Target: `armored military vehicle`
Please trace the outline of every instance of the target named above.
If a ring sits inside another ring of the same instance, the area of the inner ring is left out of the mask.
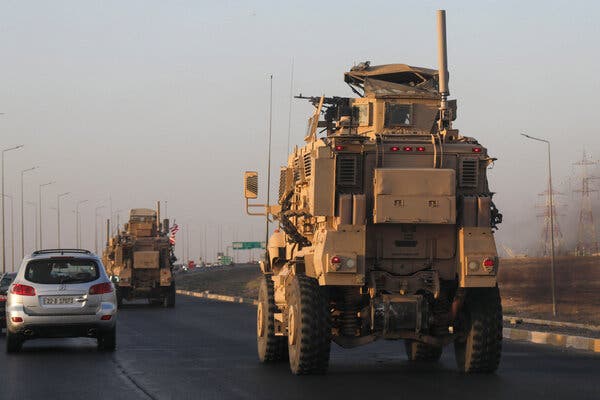
[[[103,254],[103,261],[108,273],[115,284],[118,304],[122,304],[123,299],[130,300],[143,298],[148,300],[153,304],[161,304],[167,307],[175,307],[175,282],[173,276],[173,264],[176,260],[174,253],[174,245],[169,236],[169,220],[165,219],[160,225],[159,221],[160,215],[159,206],[157,210],[141,208],[130,210],[129,220],[115,237],[110,238],[107,228],[107,246]]]
[[[323,373],[328,367],[331,340],[345,349],[363,345],[379,339],[403,339],[408,359],[416,361],[436,361],[441,357],[443,345],[454,344],[457,366],[463,372],[494,372],[501,358],[502,314],[497,281],[498,259],[493,232],[503,217],[494,206],[485,171],[495,160],[476,139],[461,134],[451,125],[456,116],[456,101],[449,100],[444,11],[438,11],[439,70],[399,64],[372,66],[367,61],[353,68],[343,76],[357,97],[309,97],[315,107],[303,146],[295,148],[281,169],[278,204],[253,204],[249,200],[258,198],[258,172],[245,172],[244,179],[247,213],[277,220],[279,227],[269,238],[266,259],[260,264],[264,277],[260,284],[257,317],[258,354],[261,362],[274,362],[288,357],[291,371],[296,374]]]

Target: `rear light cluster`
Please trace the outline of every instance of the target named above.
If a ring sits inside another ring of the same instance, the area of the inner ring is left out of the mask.
[[[110,315],[103,315],[102,317],[101,315],[101,320],[107,321],[105,320],[110,320],[112,316]]]
[[[496,262],[494,258],[487,258],[483,260],[482,265],[484,270],[489,273],[493,271],[496,265]]]
[[[89,294],[94,295],[109,293],[113,292],[113,288],[111,283],[105,282],[106,283],[102,283],[94,285],[89,289]]]
[[[35,296],[36,294],[35,288],[32,287],[27,285],[19,284],[14,284],[11,289],[11,293],[18,295],[25,296]]]
[[[406,152],[410,152],[414,151],[421,152],[425,152],[425,147],[421,146],[414,147],[410,146],[405,146],[401,147],[397,146],[392,146],[391,148],[390,146],[390,151],[395,152],[402,150]]]

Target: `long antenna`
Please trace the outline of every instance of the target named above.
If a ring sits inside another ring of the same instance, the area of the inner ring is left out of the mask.
[[[267,179],[267,201],[266,203],[268,208],[270,204],[270,189],[271,167],[271,152],[272,130],[272,115],[273,93],[273,75],[271,74],[269,75],[270,85],[269,112],[268,127],[268,156]],[[268,241],[269,233],[269,214],[267,210],[266,215],[266,223],[265,244],[265,248]]]
[[[291,65],[290,90],[289,95],[289,103],[288,126],[287,149],[288,154],[290,151],[291,129],[292,108],[293,102],[293,97],[294,75],[294,59],[292,56]]]
[[[440,107],[439,130],[446,128],[447,98],[449,94],[448,85],[447,55],[446,28],[446,15],[445,10],[437,10],[437,19],[438,53],[438,59],[439,93],[441,97]]]

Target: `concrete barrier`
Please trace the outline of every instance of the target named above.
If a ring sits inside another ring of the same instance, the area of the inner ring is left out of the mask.
[[[590,351],[596,353],[600,353],[600,339],[588,338],[589,337],[576,336],[546,332],[531,331],[522,329],[504,328],[503,331],[503,337],[510,340],[523,341],[563,348],[570,348],[579,350]]]

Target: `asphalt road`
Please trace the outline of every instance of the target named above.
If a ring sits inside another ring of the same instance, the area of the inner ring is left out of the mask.
[[[352,350],[343,350],[333,344],[329,375],[296,377],[290,374],[286,363],[273,366],[263,366],[258,363],[255,351],[254,307],[242,304],[223,303],[179,296],[177,307],[172,310],[139,305],[128,305],[120,312],[118,326],[118,350],[113,354],[96,352],[95,341],[88,339],[63,339],[30,341],[25,344],[21,353],[8,355],[4,353],[4,338],[0,338],[0,399],[11,399],[278,399],[428,399],[596,399],[600,399],[600,356],[581,352],[558,350],[538,345],[505,342],[503,359],[500,370],[494,375],[467,376],[456,373],[452,348],[448,348],[439,364],[431,366],[408,364],[402,342],[382,341]]]

